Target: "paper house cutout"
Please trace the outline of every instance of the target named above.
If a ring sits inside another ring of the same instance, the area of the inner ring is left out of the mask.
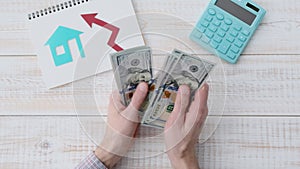
[[[69,41],[75,39],[77,44],[78,49],[80,53],[81,58],[85,58],[85,54],[82,45],[80,38],[80,36],[83,32],[65,27],[61,26],[59,26],[51,36],[47,42],[46,42],[45,46],[49,45],[52,55],[55,65],[55,66],[59,66],[72,62],[73,60],[69,44]],[[62,49],[59,52],[58,49]]]

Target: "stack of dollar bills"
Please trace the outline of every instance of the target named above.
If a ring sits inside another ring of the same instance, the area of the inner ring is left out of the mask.
[[[144,82],[148,83],[149,87],[149,92],[140,110],[141,123],[144,125],[159,128],[164,128],[166,122],[170,114],[173,110],[176,98],[177,91],[181,85],[188,85],[191,90],[191,97],[193,97],[195,93],[200,87],[210,72],[214,68],[215,64],[206,60],[185,53],[179,50],[175,49],[168,56],[162,69],[154,76],[152,69],[152,52],[151,47],[143,46],[122,51],[117,53],[111,54],[111,61],[117,86],[121,96],[122,101],[125,106],[128,106],[135,91],[139,83]]]

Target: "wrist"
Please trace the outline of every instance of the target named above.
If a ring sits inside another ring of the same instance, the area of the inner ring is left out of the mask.
[[[121,157],[107,151],[100,147],[99,147],[95,150],[95,154],[98,159],[109,169],[116,165],[117,163],[121,158]]]

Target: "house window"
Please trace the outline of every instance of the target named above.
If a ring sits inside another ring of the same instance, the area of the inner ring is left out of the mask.
[[[57,56],[64,54],[65,54],[64,46],[58,46],[60,47],[56,47],[56,52]]]

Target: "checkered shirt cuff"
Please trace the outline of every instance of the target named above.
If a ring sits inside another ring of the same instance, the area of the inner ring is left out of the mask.
[[[107,169],[107,168],[96,156],[94,152],[90,154],[82,161],[81,162],[77,167],[74,168],[76,169]]]

